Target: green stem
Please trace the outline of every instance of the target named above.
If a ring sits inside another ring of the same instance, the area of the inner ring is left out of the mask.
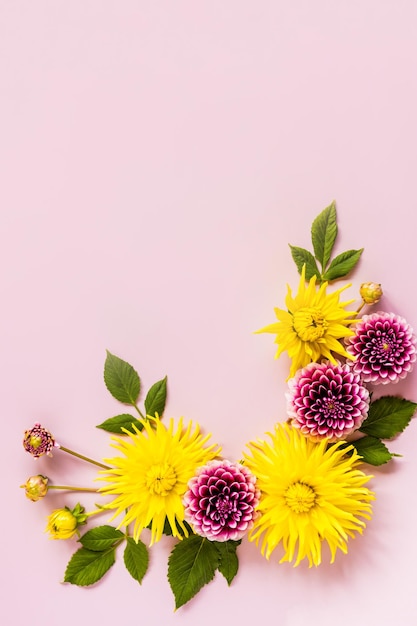
[[[363,300],[356,312],[358,315],[359,313],[366,304],[365,300],[364,302]]]
[[[95,493],[99,492],[95,489],[83,487],[69,486],[48,485],[48,491],[52,489],[61,490],[67,490],[79,492],[87,492]]]
[[[144,420],[146,420],[146,416],[144,416],[140,410],[137,405],[132,405],[136,410],[141,418]]]
[[[90,458],[75,452],[61,445],[59,445],[59,449],[65,452],[90,463],[102,468],[107,469],[111,469],[110,467],[106,465],[94,460]]]

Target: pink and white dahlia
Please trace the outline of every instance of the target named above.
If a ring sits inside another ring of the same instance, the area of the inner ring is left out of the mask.
[[[355,358],[353,366],[354,372],[360,375],[364,382],[379,384],[396,383],[410,372],[416,359],[416,344],[417,340],[412,329],[405,319],[392,313],[377,312],[371,315],[365,315],[360,322],[355,325],[355,335],[346,339],[347,352]]]
[[[342,439],[360,427],[368,413],[370,399],[368,390],[362,385],[360,376],[353,372],[350,365],[332,364],[328,362],[322,363],[312,363],[297,372],[294,378],[289,381],[289,391],[286,395],[287,399],[287,411],[292,420],[292,425],[297,428],[305,435],[317,441],[323,439],[334,441]]]
[[[252,473],[244,466],[238,463],[234,464],[226,460],[212,460],[198,470],[196,476],[191,479],[188,484],[188,490],[184,496],[185,518],[192,526],[196,533],[213,541],[239,540],[252,526],[255,515],[255,508],[259,501],[260,494],[256,486],[256,480]]]
[[[24,449],[28,452],[35,458],[45,455],[52,456],[51,453],[54,447],[58,447],[51,433],[41,426],[40,423],[36,423],[32,429],[25,431],[23,442]]]

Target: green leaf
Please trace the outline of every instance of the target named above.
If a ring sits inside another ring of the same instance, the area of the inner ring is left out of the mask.
[[[218,569],[225,578],[229,586],[233,580],[237,573],[239,565],[236,551],[242,540],[236,541],[229,540],[224,542],[213,542],[218,550],[220,561]]]
[[[306,270],[305,274],[306,280],[310,280],[315,274],[320,282],[320,273],[313,255],[307,250],[303,248],[296,247],[289,244],[291,250],[291,254],[296,264],[299,273],[301,274],[302,269],[304,264],[306,266]]]
[[[352,442],[358,453],[362,458],[363,462],[376,466],[382,465],[392,459],[396,455],[391,454],[383,442],[382,442],[377,438],[369,436],[366,436],[353,442]]]
[[[336,211],[335,202],[333,201],[330,206],[329,206],[320,213],[313,222],[311,232],[313,247],[315,256],[321,265],[324,273],[328,263],[333,249],[337,234]]]
[[[108,525],[102,525],[94,528],[86,532],[79,540],[83,547],[96,552],[101,552],[109,548],[113,547],[115,543],[123,539],[124,535],[120,530]]]
[[[323,275],[323,280],[329,281],[329,282],[345,276],[351,272],[358,262],[364,248],[357,250],[349,250],[342,253],[333,259],[330,265]]]
[[[368,416],[361,426],[360,431],[372,436],[384,439],[391,439],[404,430],[408,425],[416,410],[417,404],[400,397],[388,396],[384,396],[371,403]]]
[[[161,417],[165,408],[167,392],[167,376],[165,378],[155,383],[149,390],[145,399],[144,405],[145,405],[146,414],[150,416],[155,416],[156,412]]]
[[[183,519],[182,523],[185,527],[187,531],[187,535],[184,532],[184,531],[177,521],[175,519],[176,528],[179,534],[183,537],[193,535],[194,533],[190,525]],[[169,522],[167,516],[164,521],[163,534],[167,536],[174,536]],[[150,522],[147,527],[149,530],[152,526],[152,522]]]
[[[128,571],[134,579],[141,583],[144,576],[148,568],[149,558],[148,551],[144,543],[139,540],[137,544],[134,539],[130,537],[127,538],[127,544],[124,553],[124,562]]]
[[[175,605],[177,609],[185,604],[200,591],[202,587],[213,579],[215,572],[219,565],[219,553],[215,545],[207,539],[197,535],[193,535],[188,538],[181,541],[175,546],[169,558],[168,571],[168,579],[175,598]]]
[[[121,434],[125,434],[122,428],[124,428],[129,431],[133,433],[135,432],[131,424],[135,425],[138,430],[142,430],[143,426],[141,422],[129,414],[121,414],[106,420],[101,424],[96,427],[111,433]]]
[[[105,362],[104,375],[104,380],[107,388],[113,397],[123,403],[135,406],[140,392],[140,379],[137,373],[131,365],[107,351],[107,357]]]
[[[65,573],[64,582],[68,582],[80,586],[88,586],[93,584],[102,578],[107,571],[111,568],[115,561],[115,549],[113,548],[100,552],[92,551],[82,547],[73,555],[68,564]]]

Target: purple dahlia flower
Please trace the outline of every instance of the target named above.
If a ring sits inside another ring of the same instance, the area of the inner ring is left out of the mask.
[[[292,424],[305,435],[315,440],[327,439],[333,441],[343,438],[360,427],[368,412],[369,406],[369,392],[361,383],[360,376],[353,372],[350,365],[332,364],[328,362],[322,363],[312,363],[297,372],[294,378],[289,381],[289,391],[286,395],[288,415],[293,418]]]
[[[197,470],[197,475],[188,482],[188,490],[184,496],[185,518],[193,527],[196,533],[211,540],[220,542],[240,539],[252,525],[255,515],[255,508],[259,501],[259,491],[256,487],[256,479],[248,469],[238,463],[234,464],[226,460],[221,461],[213,460]]]
[[[411,328],[404,318],[392,313],[377,312],[371,315],[364,315],[361,321],[356,324],[354,335],[346,339],[347,350],[355,359],[352,370],[361,375],[364,382],[370,382],[374,384],[380,384],[395,383],[404,378],[411,371],[416,358],[416,338]]]
[[[32,429],[25,431],[23,442],[23,445],[26,451],[30,453],[35,459],[45,454],[51,456],[51,452],[54,447],[58,446],[50,433],[38,423],[36,423]]]

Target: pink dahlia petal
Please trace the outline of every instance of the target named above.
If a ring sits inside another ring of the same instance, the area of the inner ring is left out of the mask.
[[[53,448],[58,446],[50,433],[38,423],[36,423],[32,429],[25,431],[23,442],[24,447],[35,459],[45,454],[51,456],[51,452]]]
[[[360,374],[364,382],[379,384],[395,383],[404,378],[412,369],[417,356],[416,351],[416,344],[417,340],[412,329],[403,317],[391,313],[378,312],[371,315],[365,315],[355,327],[355,335],[346,339],[347,350],[355,359],[353,366],[354,372]]]
[[[256,487],[256,480],[252,473],[244,466],[237,463],[233,464],[227,460],[219,461],[215,460],[198,469],[196,476],[191,479],[188,484],[188,490],[184,496],[185,518],[193,527],[196,533],[211,540],[216,541],[239,540],[252,526],[255,515],[255,508],[259,501],[260,492]]]
[[[370,400],[368,390],[362,385],[360,376],[353,371],[350,365],[325,363],[312,363],[297,372],[294,378],[289,381],[289,391],[286,395],[288,415],[293,418],[293,426],[299,428],[303,434],[316,440],[325,438],[332,442],[345,437],[360,427],[368,413]]]

